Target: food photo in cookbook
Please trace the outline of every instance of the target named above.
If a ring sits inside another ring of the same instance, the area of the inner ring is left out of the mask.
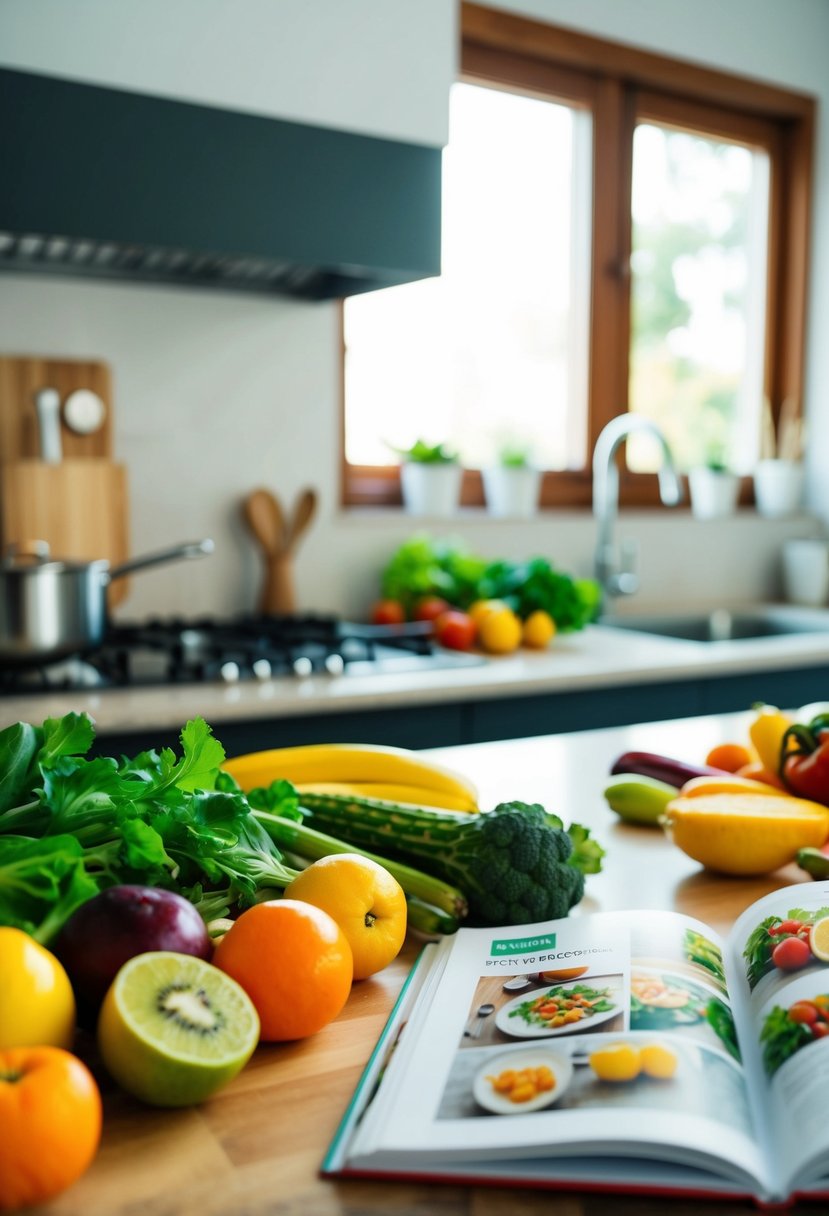
[[[587,966],[549,971],[481,976],[475,988],[460,1043],[461,1048],[506,1045],[518,1039],[555,1039],[575,1033],[590,1033],[599,1028],[606,1030],[621,1030],[625,1028],[625,992],[623,975],[592,975]]]
[[[539,1115],[593,1108],[657,1113],[681,1109],[687,1114],[719,1119],[746,1132],[751,1127],[742,1073],[726,1053],[671,1036],[643,1032],[599,1033],[586,1036],[570,1035],[558,1040],[515,1044],[510,1047],[457,1051],[436,1112],[439,1120],[498,1116]]]

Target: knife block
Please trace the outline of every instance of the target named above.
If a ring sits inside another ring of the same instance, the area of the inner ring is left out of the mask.
[[[3,548],[12,543],[23,544],[37,540],[46,541],[54,558],[87,561],[103,558],[115,566],[129,557],[127,476],[125,466],[101,459],[66,459],[58,464],[48,464],[35,459],[9,461],[0,466],[0,538]],[[108,589],[108,605],[113,607],[124,599],[128,591],[128,579],[119,579]]]

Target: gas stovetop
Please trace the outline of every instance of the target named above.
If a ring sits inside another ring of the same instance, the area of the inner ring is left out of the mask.
[[[317,675],[330,678],[424,671],[430,669],[476,665],[485,661],[481,656],[444,650],[434,644],[429,622],[382,626],[346,622],[332,616],[246,616],[229,620],[201,619],[153,619],[140,623],[113,624],[100,647],[51,664],[18,666],[0,673],[0,694],[97,687],[127,687],[215,682],[235,683],[241,680],[265,681],[278,677],[302,679]]]

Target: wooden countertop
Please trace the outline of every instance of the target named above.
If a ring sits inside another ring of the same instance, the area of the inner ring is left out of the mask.
[[[377,977],[355,984],[344,1014],[314,1037],[294,1044],[260,1046],[249,1065],[226,1089],[200,1108],[159,1112],[124,1096],[100,1073],[91,1043],[78,1043],[102,1082],[105,1106],[104,1132],[100,1152],[86,1176],[52,1203],[30,1210],[38,1216],[426,1216],[532,1216],[661,1215],[665,1200],[531,1192],[455,1186],[319,1179],[318,1168],[420,943],[409,940],[397,961]],[[607,850],[605,873],[589,878],[583,912],[629,908],[676,908],[724,931],[746,906],[765,893],[803,877],[794,867],[757,879],[729,879],[706,874],[654,830],[622,826],[606,806],[601,793],[610,763],[627,749],[657,751],[700,763],[713,743],[744,738],[749,714],[735,714],[440,750],[430,753],[476,780],[485,807],[507,799],[538,801],[567,821],[575,819],[590,825]],[[757,1211],[751,1204],[671,1202],[674,1216],[703,1212],[721,1216]]]

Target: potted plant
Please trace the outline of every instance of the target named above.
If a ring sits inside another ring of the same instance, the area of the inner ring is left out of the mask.
[[[689,472],[689,484],[692,514],[698,519],[714,519],[726,517],[734,513],[738,499],[740,482],[738,475],[728,468],[721,453],[717,452],[710,455],[704,464],[693,468]]]
[[[482,470],[487,508],[492,515],[499,517],[527,518],[535,513],[538,503],[541,472],[531,464],[528,451],[524,448],[508,445],[500,448],[497,464]]]
[[[409,514],[441,516],[450,515],[456,510],[459,503],[462,473],[458,454],[443,443],[431,445],[420,439],[407,449],[394,449],[401,458],[400,476],[404,508]]]
[[[761,457],[755,468],[754,477],[755,500],[759,513],[766,517],[779,518],[794,514],[801,505],[804,481],[803,454],[803,421],[794,398],[787,398],[781,408],[778,432],[775,431],[770,402],[766,397],[764,403]]]

